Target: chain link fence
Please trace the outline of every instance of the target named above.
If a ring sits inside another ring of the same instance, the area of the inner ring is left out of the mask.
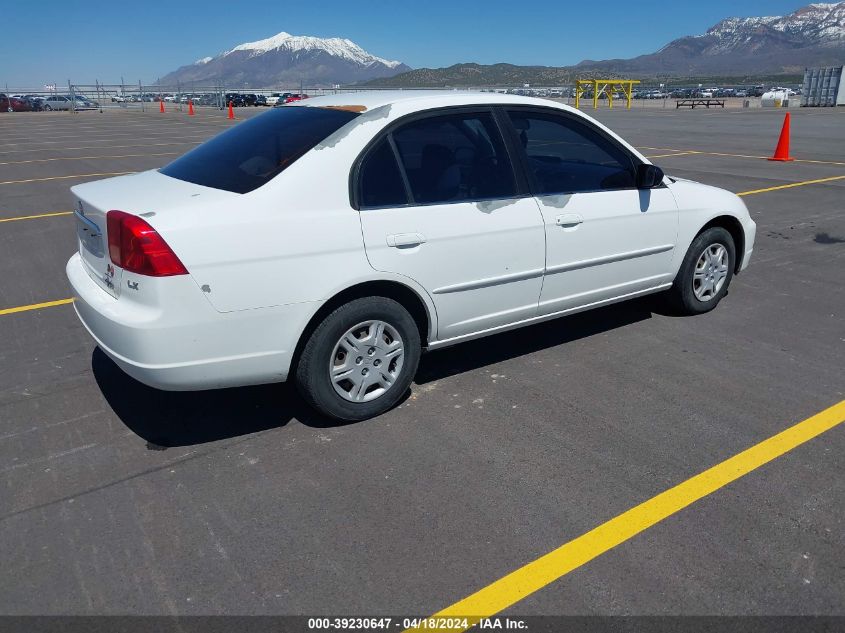
[[[196,107],[226,108],[230,101],[236,107],[247,105],[261,106],[267,104],[266,98],[285,93],[303,93],[313,96],[343,92],[348,90],[318,88],[285,90],[236,88],[222,84],[182,84],[170,85],[137,83],[105,84],[97,82],[93,84],[82,84],[69,81],[66,86],[51,85],[36,89],[30,88],[5,88],[0,94],[25,99],[33,105],[35,110],[52,110],[73,111],[119,109],[136,110],[160,109],[163,101],[167,110],[187,110],[189,100]]]
[[[365,87],[308,87],[269,89],[253,89],[222,84],[182,84],[170,85],[137,83],[103,84],[97,81],[93,84],[84,84],[68,81],[66,85],[44,86],[40,89],[9,89],[7,85],[3,94],[27,99],[36,110],[63,110],[72,111],[95,110],[160,110],[162,101],[167,111],[187,111],[189,100],[195,108],[204,107],[224,110],[230,102],[236,107],[273,105],[273,97],[286,93],[304,93],[311,97],[327,94],[350,93],[386,89]],[[528,87],[518,86],[446,88],[455,91],[477,91],[514,94],[555,99],[574,105],[574,85]],[[642,83],[634,93],[634,107],[665,107],[671,99],[693,95],[702,88],[669,88],[663,84],[648,85]],[[725,97],[747,98],[753,96],[739,87],[725,89]],[[444,88],[405,88],[409,91],[442,90]],[[607,96],[601,93],[599,99],[604,107]],[[584,98],[593,99],[591,93]]]

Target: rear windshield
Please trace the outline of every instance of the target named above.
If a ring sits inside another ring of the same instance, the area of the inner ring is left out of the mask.
[[[353,112],[315,107],[284,107],[278,108],[243,122],[197,147],[160,170],[165,175],[196,184],[238,193],[247,193],[265,184],[328,136],[359,115]]]

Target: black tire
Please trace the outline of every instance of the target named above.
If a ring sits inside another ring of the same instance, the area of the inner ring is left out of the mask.
[[[49,105],[45,105],[44,108],[45,111],[51,111],[54,109]]]
[[[715,308],[721,300],[728,292],[728,288],[732,279],[736,260],[736,253],[734,241],[730,233],[722,227],[712,227],[702,232],[694,239],[689,248],[671,288],[666,296],[672,309],[677,313],[683,315],[693,315],[705,313]],[[716,245],[724,246],[728,256],[727,274],[719,290],[703,300],[696,296],[694,289],[694,272],[697,263],[707,249]]]
[[[387,411],[397,404],[407,391],[416,373],[421,353],[420,334],[416,323],[408,311],[397,301],[384,297],[367,297],[354,300],[335,309],[312,332],[303,348],[295,369],[295,383],[300,394],[312,407],[330,417],[346,421],[357,421],[371,418]],[[403,363],[394,382],[381,396],[367,402],[351,402],[337,393],[331,379],[330,370],[335,347],[346,332],[358,324],[369,320],[381,320],[395,328],[402,340],[404,349]]]

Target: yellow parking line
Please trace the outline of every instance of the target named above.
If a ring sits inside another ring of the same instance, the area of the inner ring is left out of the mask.
[[[466,617],[470,626],[505,609],[692,504],[840,424],[845,420],[845,399],[829,408],[765,440],[644,502],[494,582],[431,617]],[[426,628],[427,631],[439,631],[439,628]],[[461,627],[450,631],[468,630]]]
[[[103,142],[102,147],[112,147],[108,144],[111,138],[97,137],[82,135],[83,136],[70,137],[64,140],[42,141],[36,141],[16,143],[2,142],[0,145],[6,147],[32,145],[60,145],[78,140],[89,140],[92,142]],[[206,135],[194,135],[174,137],[166,134],[151,136],[145,136],[138,140],[157,140],[165,138],[175,138],[191,140],[198,139],[205,139],[210,138]],[[13,151],[31,151],[24,147]],[[61,147],[57,148],[50,147],[45,149],[67,149]],[[120,139],[124,141],[130,139]]]
[[[22,312],[64,305],[74,302],[74,298],[68,298],[59,300],[10,308],[0,309],[0,316]]]
[[[65,157],[61,157],[44,159],[34,159],[19,161],[0,162],[0,166],[5,165],[9,165],[35,163],[71,160],[96,159],[111,159],[133,157],[162,156],[173,155],[180,154],[177,152],[164,152],[162,153],[154,153],[134,154],[122,155],[100,156]]]
[[[841,166],[845,166],[845,162],[824,161],[820,160],[804,159],[796,158],[793,162],[801,163],[816,164],[828,165]]]
[[[43,218],[61,216],[70,215],[74,212],[66,211],[61,212],[55,212],[40,214],[7,218],[0,219],[0,223],[24,220],[36,219]]]
[[[814,184],[824,183],[834,181],[845,179],[845,175],[798,182],[781,185],[760,189],[736,193],[739,196],[745,196],[763,193],[780,190]]]
[[[680,152],[675,152],[667,154],[656,155],[652,156],[647,156],[647,158],[651,159],[668,157],[689,155],[694,154],[699,154],[702,152],[694,151],[678,151]]]
[[[111,149],[119,148],[144,147],[152,147],[167,146],[184,145],[199,144],[203,141],[194,140],[189,141],[160,143],[138,143],[127,145],[108,145],[107,147]],[[56,148],[36,148],[34,149],[4,151],[0,151],[0,154],[18,154],[22,152],[30,153],[35,152],[56,151]],[[60,151],[71,151],[89,149],[103,149],[104,146],[99,145],[97,146],[66,147],[60,148]]]
[[[740,154],[717,152],[702,152],[703,154],[712,156],[729,157],[743,158],[759,160],[766,160],[769,158],[766,156],[748,155]]]
[[[674,152],[660,156],[652,156],[648,158],[656,158],[696,154],[708,156],[730,157],[763,160],[768,160],[768,156],[749,155],[732,153],[702,151],[696,150],[687,150],[668,148],[640,147],[641,150],[662,151]],[[821,160],[796,158],[791,162],[837,166],[845,166],[845,162],[829,161]]]
[[[7,181],[0,181],[0,185],[18,184],[34,182],[50,181],[52,180],[81,178],[101,176],[112,176],[129,174],[134,172],[130,172],[116,172],[96,173],[50,177]]]

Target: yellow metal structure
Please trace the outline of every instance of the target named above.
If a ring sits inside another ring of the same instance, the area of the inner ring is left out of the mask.
[[[622,92],[625,96],[627,103],[627,109],[631,108],[633,93],[633,86],[641,82],[638,80],[608,79],[576,79],[575,103],[575,107],[579,109],[581,97],[590,90],[592,91],[593,101],[593,108],[597,110],[599,97],[603,93],[607,96],[609,107],[613,108],[613,94],[616,92]]]

